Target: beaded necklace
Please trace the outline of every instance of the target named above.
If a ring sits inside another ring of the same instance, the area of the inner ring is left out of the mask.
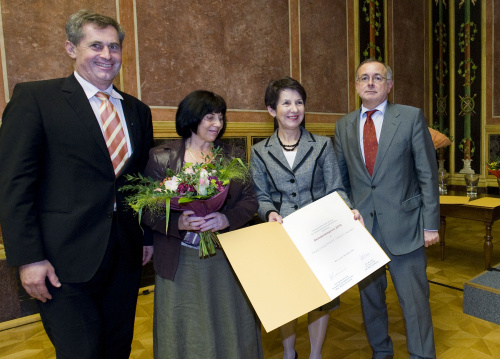
[[[298,141],[294,144],[290,145],[284,145],[281,141],[278,132],[278,137],[277,135],[281,147],[286,151],[290,152],[296,150],[294,149],[298,147],[302,135],[302,131],[301,129],[300,134]]]

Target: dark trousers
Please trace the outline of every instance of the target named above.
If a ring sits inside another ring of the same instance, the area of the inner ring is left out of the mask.
[[[391,260],[387,265],[399,300],[405,321],[407,341],[407,346],[411,359],[422,358],[436,358],[429,298],[429,286],[426,272],[427,258],[424,246],[410,253],[403,255],[392,255],[386,246],[379,229],[377,221],[375,217],[372,234]],[[374,359],[384,359],[394,357],[392,341],[388,333],[389,322],[386,301],[387,278],[385,268],[381,268],[363,280],[358,285],[360,292],[362,311],[368,340],[372,348]]]
[[[140,266],[130,269],[130,263],[123,261],[120,255],[120,243],[115,219],[113,219],[113,225],[107,249],[102,262],[97,272],[90,281],[83,283],[62,283],[60,288],[48,286],[53,298],[45,303],[39,302],[40,315],[45,329],[56,350],[57,359],[92,359],[129,358],[133,333],[137,299],[141,270]]]

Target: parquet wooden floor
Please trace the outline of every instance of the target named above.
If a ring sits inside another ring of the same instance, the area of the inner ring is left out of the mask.
[[[484,229],[483,225],[469,221],[448,218],[446,260],[440,261],[440,247],[436,245],[428,249],[428,276],[431,283],[431,305],[433,317],[437,355],[439,359],[477,359],[500,358],[500,326],[462,313],[463,284],[483,271],[483,255]],[[337,358],[354,359],[369,359],[371,355],[363,328],[358,290],[355,286],[341,296],[341,307],[332,313],[323,352],[323,359]],[[0,359],[55,359],[54,350],[44,332],[41,324],[35,315],[35,322],[0,331]],[[136,318],[135,333],[131,358],[138,359],[152,359],[152,332],[153,294],[139,296]],[[405,341],[404,324],[394,289],[391,282],[387,294],[390,317],[390,333],[393,339],[395,351],[395,358],[408,358]],[[267,333],[263,331],[262,336],[265,359],[282,359],[282,349],[278,331]],[[296,348],[300,358],[308,358],[310,348],[307,330],[307,320],[305,316],[298,321]],[[500,263],[500,223],[493,227],[494,250],[492,264]],[[454,288],[445,287],[439,284],[443,284]]]

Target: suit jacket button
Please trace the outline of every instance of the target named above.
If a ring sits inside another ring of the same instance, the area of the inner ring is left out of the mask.
[[[298,205],[294,205],[294,207],[293,207],[296,211],[298,209]]]
[[[290,183],[295,183],[295,179],[291,178],[293,179],[290,179]]]
[[[292,197],[296,197],[296,193],[294,192],[290,195],[292,195]]]
[[[108,218],[112,218],[113,217],[113,213],[112,212],[108,212],[107,215]]]
[[[375,215],[372,213],[370,213],[370,216],[373,217]]]
[[[376,189],[376,186],[373,186],[370,188],[375,189]]]

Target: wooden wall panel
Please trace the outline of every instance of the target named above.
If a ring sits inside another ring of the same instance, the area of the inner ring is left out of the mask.
[[[122,70],[121,75],[122,79],[121,90],[125,91],[131,95],[139,98],[138,85],[138,81],[137,74],[138,76],[137,61],[137,37],[135,29],[135,21],[134,0],[120,0],[119,5],[119,21],[121,25],[126,31],[126,35],[122,51]]]
[[[116,17],[116,0],[68,0],[64,1],[54,0],[35,1],[27,0],[2,0],[1,3],[6,62],[6,73],[10,95],[15,84],[21,82],[69,76],[73,70],[73,62],[65,52],[64,44],[66,39],[64,26],[68,16],[82,8],[94,9],[108,16]]]
[[[307,111],[330,113],[347,113],[349,101],[349,78],[354,75],[348,71],[347,17],[346,3],[341,1],[336,2],[335,6],[331,6],[331,0],[302,0],[300,4],[301,54],[302,72],[302,83],[308,94]]]
[[[273,1],[259,0],[249,2],[241,0],[225,1],[203,0],[198,1],[181,0],[165,2],[137,2],[140,73],[142,100],[151,105],[158,106],[177,106],[184,96],[194,90],[202,88],[214,91],[225,98],[230,108],[239,109],[264,109],[263,98],[265,88],[270,79],[290,74],[289,31],[288,0]]]
[[[426,102],[428,94],[426,86],[428,74],[425,71],[425,63],[428,61],[426,53],[426,42],[429,40],[425,38],[426,15],[424,2],[392,1],[392,17],[387,20],[392,22],[392,34],[389,34],[391,41],[389,48],[392,53],[391,57],[393,60],[392,67],[394,74],[393,101],[396,103],[414,106],[424,109],[426,106]]]
[[[492,46],[493,59],[492,66],[492,72],[493,77],[488,77],[488,81],[493,81],[493,91],[490,95],[492,96],[493,106],[493,116],[496,117],[495,122],[496,124],[500,124],[500,55],[500,44],[498,43],[500,39],[500,0],[493,0],[493,8],[494,18],[496,21],[491,22],[492,28],[492,33],[491,42],[486,44],[488,46]]]

